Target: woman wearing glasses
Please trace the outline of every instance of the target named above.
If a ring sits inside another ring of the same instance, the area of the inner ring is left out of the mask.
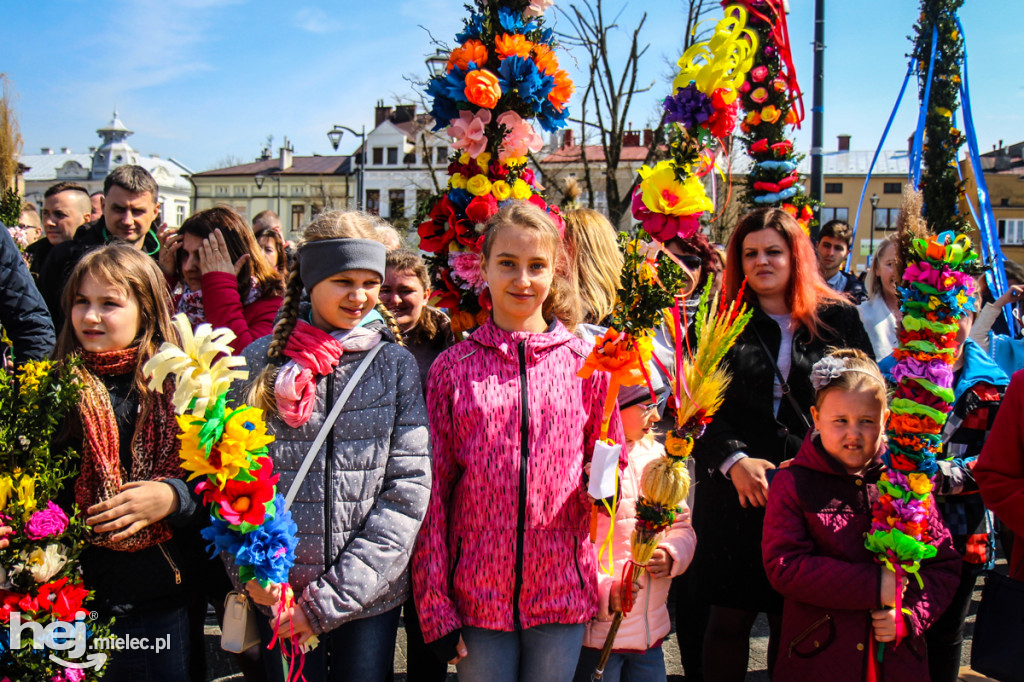
[[[736,299],[745,280],[744,298],[753,308],[753,318],[725,359],[734,377],[718,413],[693,451],[697,464],[695,527],[700,540],[695,561],[700,583],[710,602],[710,616],[704,643],[704,678],[724,682],[743,680],[746,674],[750,631],[758,612],[767,612],[772,634],[769,644],[769,669],[777,651],[782,599],[768,584],[761,560],[761,533],[772,471],[796,454],[809,428],[814,392],[809,378],[811,367],[831,347],[854,347],[871,355],[873,349],[855,308],[842,295],[832,291],[820,276],[813,246],[796,221],[782,209],[756,209],[740,221],[728,245],[724,296]]]

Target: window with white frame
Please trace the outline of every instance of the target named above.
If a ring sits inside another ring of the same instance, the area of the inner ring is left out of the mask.
[[[998,221],[998,234],[1001,244],[1006,245],[1019,245],[1024,244],[1024,219],[1004,219]]]
[[[849,209],[844,207],[822,207],[820,210],[819,223],[823,225],[833,220],[849,221]]]

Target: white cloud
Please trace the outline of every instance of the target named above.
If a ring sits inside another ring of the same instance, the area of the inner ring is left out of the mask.
[[[318,34],[323,34],[332,33],[340,30],[343,26],[341,22],[332,18],[324,10],[312,7],[307,7],[299,10],[295,17],[294,22],[295,26],[307,32]]]

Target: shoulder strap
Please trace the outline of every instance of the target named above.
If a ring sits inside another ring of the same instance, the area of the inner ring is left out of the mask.
[[[808,430],[812,429],[803,411],[797,403],[791,392],[791,389],[786,379],[782,375],[775,358],[772,355],[755,325],[751,325],[754,332],[764,353],[774,370],[780,384],[783,394],[788,400],[791,406],[807,428]]]
[[[308,472],[317,453],[325,441],[330,430],[333,426],[358,383],[376,355],[387,342],[382,341],[368,351],[345,387],[343,391],[332,407],[305,457],[285,498],[285,511],[290,508]]]

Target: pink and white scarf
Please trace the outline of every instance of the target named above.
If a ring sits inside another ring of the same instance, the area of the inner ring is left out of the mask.
[[[338,330],[329,334],[304,321],[298,321],[289,338],[283,354],[291,359],[280,369],[275,384],[275,395],[280,416],[289,427],[296,428],[306,423],[311,417],[315,401],[317,377],[326,375],[335,369],[345,351],[368,351],[382,341],[381,332],[363,327],[357,327],[351,330]]]

